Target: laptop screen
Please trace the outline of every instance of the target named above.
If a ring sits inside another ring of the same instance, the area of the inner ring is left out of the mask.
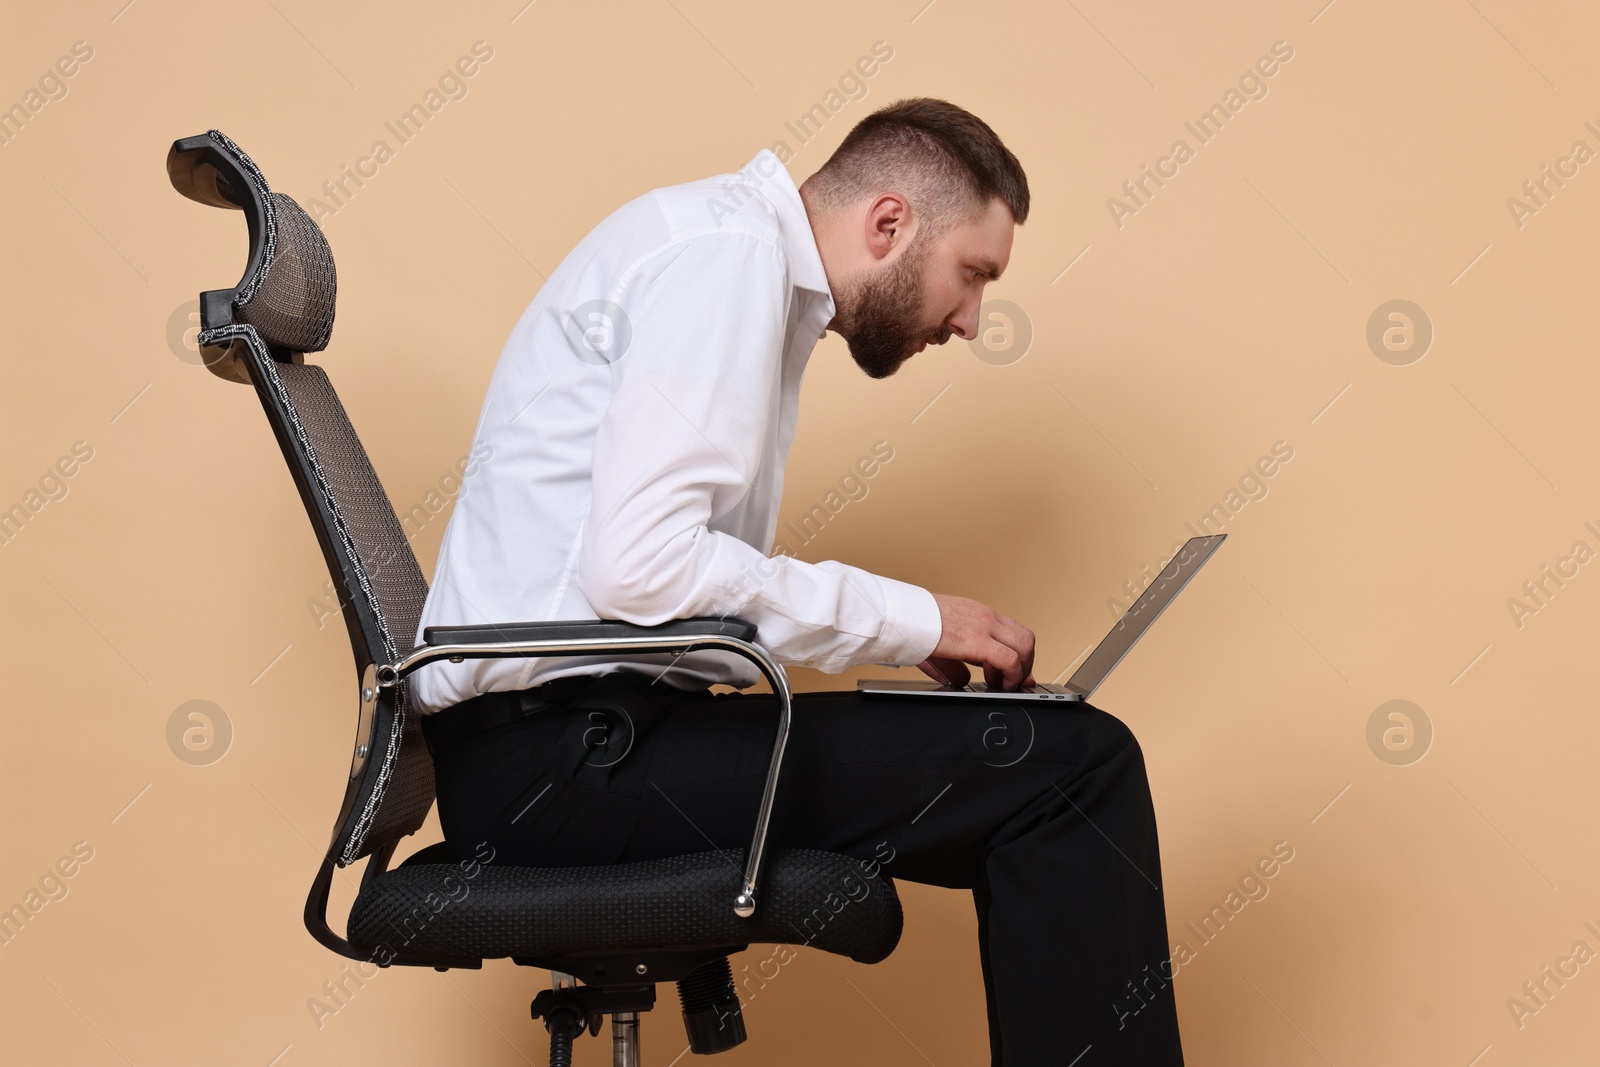
[[[1094,692],[1156,619],[1227,537],[1226,533],[1189,539],[1066,683],[1066,688],[1087,698]]]

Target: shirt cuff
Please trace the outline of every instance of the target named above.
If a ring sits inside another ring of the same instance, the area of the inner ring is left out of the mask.
[[[942,635],[942,618],[938,605],[931,592],[921,587],[882,576],[877,576],[884,590],[885,620],[883,629],[870,648],[868,661],[884,665],[915,665],[932,655]]]

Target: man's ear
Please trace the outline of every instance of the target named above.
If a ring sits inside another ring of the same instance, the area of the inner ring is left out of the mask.
[[[911,210],[906,200],[898,193],[887,192],[880,195],[869,204],[864,222],[867,247],[874,259],[880,260],[889,255],[897,245],[908,243],[912,235],[913,222]]]

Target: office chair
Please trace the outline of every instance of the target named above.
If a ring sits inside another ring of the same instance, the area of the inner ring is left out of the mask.
[[[201,293],[200,351],[213,374],[254,387],[296,484],[340,597],[357,673],[358,714],[348,779],[331,840],[305,903],[304,922],[317,941],[343,956],[380,965],[480,968],[486,958],[550,970],[552,984],[532,1001],[531,1012],[550,1032],[551,1065],[570,1064],[573,1039],[611,1017],[614,1066],[638,1067],[640,1014],[654,1007],[656,982],[676,981],[691,1049],[699,1054],[725,1051],[746,1039],[729,957],[754,943],[801,944],[870,964],[886,959],[898,942],[904,920],[892,880],[852,857],[814,850],[765,848],[790,718],[790,695],[783,669],[755,642],[756,628],[738,619],[698,618],[648,628],[609,620],[427,627],[422,646],[412,647],[428,588],[398,518],[325,372],[303,358],[326,347],[334,317],[336,282],[332,253],[318,226],[289,196],[272,192],[257,165],[224,134],[215,130],[173,142],[165,166],[177,191],[203,204],[244,211],[248,232],[248,263],[237,286]],[[408,675],[440,659],[685,652],[718,648],[753,660],[774,692],[779,725],[750,847],[607,866],[535,867],[497,865],[482,851],[467,856],[454,841],[424,847],[390,870],[397,845],[421,826],[434,801],[433,765],[408,699]],[[329,925],[327,909],[334,869],[367,860],[342,938]]]

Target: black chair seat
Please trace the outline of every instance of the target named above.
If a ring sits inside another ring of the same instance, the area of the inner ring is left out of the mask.
[[[769,853],[754,917],[740,919],[731,908],[742,878],[745,851],[712,851],[619,865],[578,867],[501,867],[426,861],[444,856],[435,846],[374,879],[359,894],[348,920],[348,940],[365,953],[391,952],[445,962],[495,958],[546,959],[587,953],[774,943],[809,946],[869,964],[886,959],[899,941],[904,917],[891,879],[867,876],[860,861],[844,855],[805,849],[779,849]]]

